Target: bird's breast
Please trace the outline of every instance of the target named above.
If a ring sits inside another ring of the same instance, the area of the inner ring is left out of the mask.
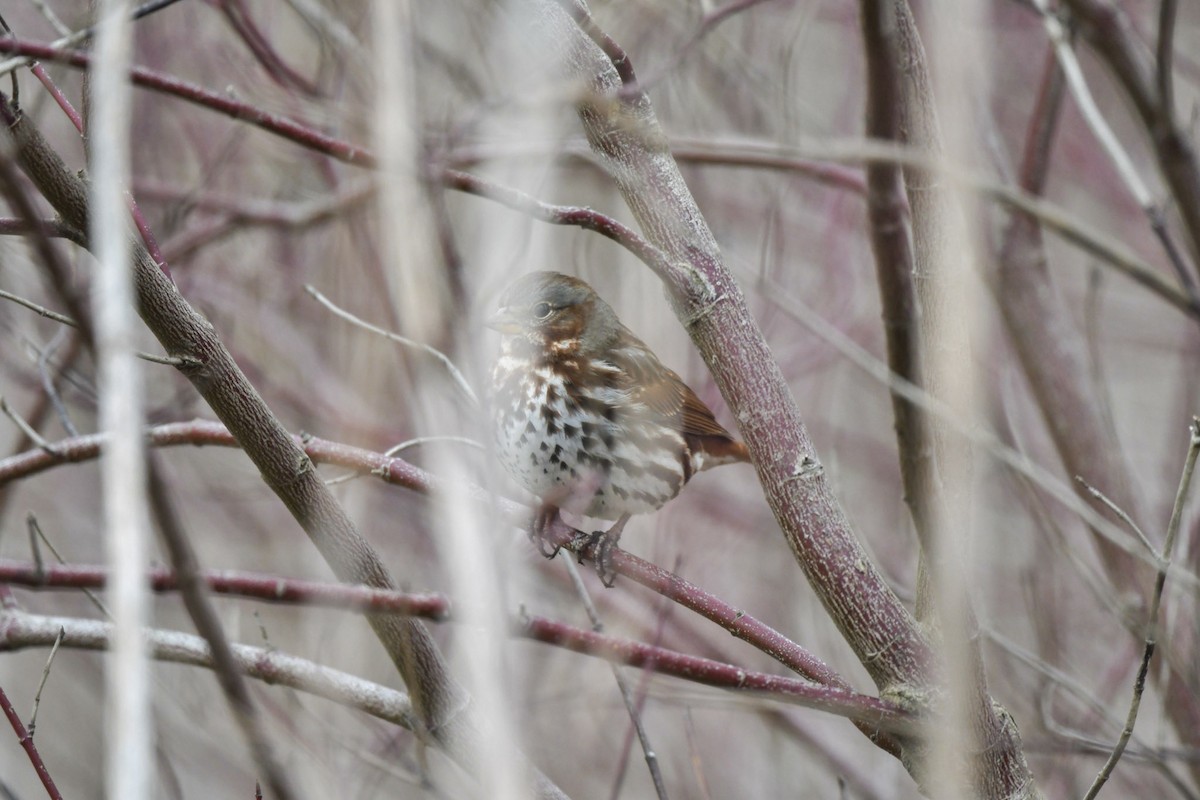
[[[649,513],[677,494],[691,473],[682,466],[688,455],[682,434],[656,420],[643,405],[631,402],[629,393],[613,386],[611,380],[589,381],[558,366],[537,365],[501,357],[493,374],[495,431],[498,455],[508,472],[526,489],[544,501],[574,512],[612,520],[624,513]]]

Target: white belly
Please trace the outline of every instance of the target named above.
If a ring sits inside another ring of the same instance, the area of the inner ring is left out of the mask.
[[[523,390],[497,400],[494,415],[497,449],[501,461],[517,482],[542,501],[572,512],[603,519],[615,519],[625,513],[638,514],[654,511],[677,494],[683,483],[680,461],[682,438],[678,448],[660,448],[649,454],[631,443],[663,435],[660,428],[633,417],[597,420],[585,436],[575,415],[568,419],[568,397],[550,388],[548,368],[539,368],[521,384]]]

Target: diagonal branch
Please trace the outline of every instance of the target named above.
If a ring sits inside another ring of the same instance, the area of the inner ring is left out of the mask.
[[[40,781],[52,800],[62,800],[62,795],[59,791],[34,742],[32,734],[26,729],[4,690],[0,687],[0,708],[7,718],[21,746],[25,751]]]
[[[326,134],[293,119],[264,111],[250,104],[189,82],[142,67],[134,66],[130,71],[130,79],[134,84],[165,94],[261,128],[290,141],[344,162],[364,167],[374,167],[374,156],[365,149]],[[61,50],[52,45],[37,43],[6,36],[0,38],[0,52],[7,53],[66,64],[77,69],[88,69],[91,63],[90,54],[76,50]]]
[[[595,91],[578,108],[589,143],[605,164],[649,241],[687,269],[667,285],[676,313],[696,343],[740,425],[769,502],[797,560],[835,622],[878,686],[888,689],[925,682],[930,659],[929,646],[913,620],[860,546],[824,475],[824,471],[790,391],[746,305],[744,295],[724,265],[714,238],[672,159],[652,108],[643,96],[614,102],[624,75],[556,2],[545,0],[539,4],[545,46],[560,56],[565,70]],[[587,14],[577,3],[577,9],[575,17]]]
[[[1150,142],[1164,180],[1170,190],[1180,217],[1193,264],[1200,262],[1200,163],[1190,137],[1174,117],[1171,98],[1162,96],[1160,88],[1170,93],[1170,81],[1163,79],[1160,70],[1170,69],[1170,58],[1165,58],[1156,66],[1134,33],[1126,13],[1110,0],[1063,0],[1079,24],[1079,31],[1112,72],[1134,107]],[[1194,276],[1188,273],[1185,282],[1194,285]],[[1170,47],[1169,36],[1159,47]]]

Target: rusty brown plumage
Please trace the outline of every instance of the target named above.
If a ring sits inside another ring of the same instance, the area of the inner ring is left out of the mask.
[[[629,515],[652,512],[676,496],[694,473],[717,465],[749,460],[747,448],[720,425],[704,402],[616,317],[612,309],[583,281],[554,272],[536,272],[521,277],[502,295],[499,312],[488,323],[502,333],[501,351],[493,372],[493,409],[498,455],[511,475],[547,507],[618,521],[608,533],[610,551]],[[597,562],[603,578],[608,565]]]

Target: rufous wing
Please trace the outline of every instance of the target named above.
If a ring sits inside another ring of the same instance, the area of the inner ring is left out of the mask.
[[[618,348],[614,347],[611,355],[628,383],[620,388],[629,392],[632,399],[642,404],[664,424],[673,427],[682,433],[691,451],[707,454],[708,458],[701,468],[736,461],[749,461],[748,452],[744,444],[738,441],[718,422],[710,409],[676,373],[665,366],[639,339],[626,329],[622,333]]]

